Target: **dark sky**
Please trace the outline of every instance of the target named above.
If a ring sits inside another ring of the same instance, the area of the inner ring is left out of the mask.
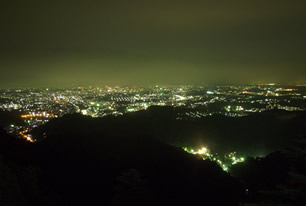
[[[42,1],[22,0],[2,2],[0,10],[0,43],[0,87],[38,86],[68,86],[74,84],[92,85],[141,84],[168,84],[218,82],[284,81],[306,81],[306,0],[300,0],[212,0],[186,1],[158,0],[112,0],[108,1],[80,0],[67,1],[63,0]]]

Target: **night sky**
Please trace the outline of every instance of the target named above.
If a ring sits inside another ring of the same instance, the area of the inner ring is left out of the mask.
[[[238,0],[234,1],[228,0],[175,1],[169,0],[137,0],[111,1],[76,0],[72,1],[58,0],[47,1],[16,0],[1,2],[0,13],[0,72],[0,88],[11,87],[51,87],[77,85],[120,85],[151,84],[183,84],[221,82],[246,83],[261,81],[302,82],[306,80],[306,0]]]

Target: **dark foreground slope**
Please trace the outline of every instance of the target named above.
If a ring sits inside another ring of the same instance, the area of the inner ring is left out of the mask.
[[[140,136],[129,132],[125,133],[125,128],[120,126],[111,126],[117,129],[112,132],[107,128],[114,123],[112,119],[105,120],[104,124],[97,120],[77,115],[71,115],[53,121],[46,125],[41,132],[47,132],[47,138],[40,142],[33,144],[17,142],[7,135],[2,133],[0,140],[0,147],[3,159],[0,165],[1,177],[0,191],[5,195],[0,196],[1,205],[183,205],[188,205],[198,202],[208,205],[237,205],[241,195],[242,188],[237,182],[214,163],[209,161],[204,161],[186,153],[179,149],[165,144],[149,136]]]
[[[231,175],[237,177],[242,184],[248,189],[245,197],[244,202],[260,205],[299,205],[303,206],[306,205],[306,135],[296,139],[296,143],[290,146],[285,150],[272,153],[263,158],[248,158],[245,162],[235,165],[231,169]]]
[[[283,148],[292,143],[293,138],[303,133],[306,120],[306,112],[295,112],[273,111],[255,114],[249,116],[237,118],[221,116],[214,116],[193,120],[176,120],[176,114],[179,108],[167,107],[152,107],[143,111],[132,113],[117,117],[108,117],[96,119],[92,119],[88,118],[87,124],[81,126],[85,132],[88,130],[93,131],[98,128],[108,135],[127,136],[152,136],[163,142],[177,147],[190,146],[195,148],[205,146],[211,149],[213,152],[224,153],[235,151],[246,156],[264,156],[272,152]]]
[[[35,131],[37,137],[43,137],[45,133],[48,137],[35,144],[26,143],[8,135],[1,129],[0,134],[0,154],[3,158],[0,162],[0,205],[176,205],[188,205],[198,202],[208,205],[236,205],[245,191],[240,184],[242,184],[258,195],[263,190],[274,191],[278,184],[287,185],[290,164],[284,164],[288,159],[283,160],[273,159],[264,164],[266,169],[262,170],[262,160],[258,160],[255,165],[247,160],[246,168],[235,168],[234,174],[239,179],[240,183],[223,171],[215,163],[201,160],[196,157],[166,143],[177,145],[192,144],[199,145],[204,144],[230,147],[230,149],[239,147],[247,151],[257,146],[270,145],[279,147],[290,142],[292,137],[301,132],[304,128],[305,116],[301,113],[266,113],[243,118],[210,117],[194,121],[176,121],[175,116],[175,109],[166,107],[160,108],[153,107],[146,111],[128,114],[120,117],[92,118],[79,115],[68,115],[52,121]],[[256,201],[262,197],[250,195]]]

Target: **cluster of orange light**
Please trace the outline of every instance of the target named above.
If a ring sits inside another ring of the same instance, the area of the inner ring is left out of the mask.
[[[23,137],[21,138],[23,138],[30,142],[34,142],[34,140],[27,134],[25,134],[29,131],[27,130],[25,130],[18,133]]]
[[[246,91],[241,92],[244,94],[254,94],[254,92]]]
[[[283,91],[287,91],[288,92],[293,91],[293,89],[283,89]]]
[[[31,118],[44,117],[48,117],[46,118],[50,117],[54,118],[56,116],[54,114],[42,113],[38,113],[36,114],[31,114],[21,115],[22,118]]]

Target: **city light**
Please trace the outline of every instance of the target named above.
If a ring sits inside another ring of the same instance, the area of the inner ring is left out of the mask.
[[[0,90],[0,96],[2,100],[0,104],[0,110],[7,111],[17,111],[24,114],[20,115],[26,125],[19,125],[13,122],[10,128],[10,133],[18,135],[19,131],[28,129],[30,134],[33,129],[48,122],[52,118],[62,117],[67,114],[79,113],[83,115],[94,117],[116,116],[131,112],[135,112],[148,109],[151,106],[164,106],[168,105],[182,109],[175,114],[177,121],[186,120],[200,119],[208,116],[221,115],[231,118],[238,118],[261,112],[272,110],[299,111],[306,111],[306,93],[301,86],[293,88],[287,86],[263,84],[259,85],[255,85],[225,86],[216,86],[207,90],[207,86],[203,85],[197,86],[189,85],[141,87],[96,87],[78,87],[67,89],[30,89]],[[200,149],[192,152],[194,153],[209,156],[212,155],[204,149]],[[301,102],[298,104],[290,104],[293,102]]]
[[[19,132],[19,135],[24,139],[28,141],[33,143],[34,141],[31,136],[32,135],[27,134],[28,132],[28,130],[24,130],[24,131]]]
[[[55,116],[54,114],[50,114],[43,112],[45,113],[35,113],[23,115],[21,115],[21,118],[27,119],[28,118],[41,118],[39,117],[44,118],[54,118]]]
[[[238,158],[235,156],[233,155],[236,155],[236,152],[232,152],[224,155],[225,156],[221,156],[216,154],[212,154],[209,149],[208,149],[205,147],[203,147],[197,150],[191,148],[185,147],[183,147],[183,150],[194,155],[198,155],[202,157],[203,160],[208,160],[216,162],[224,171],[228,172],[231,165],[235,165],[235,164],[243,162],[245,159],[244,157],[240,157]]]

